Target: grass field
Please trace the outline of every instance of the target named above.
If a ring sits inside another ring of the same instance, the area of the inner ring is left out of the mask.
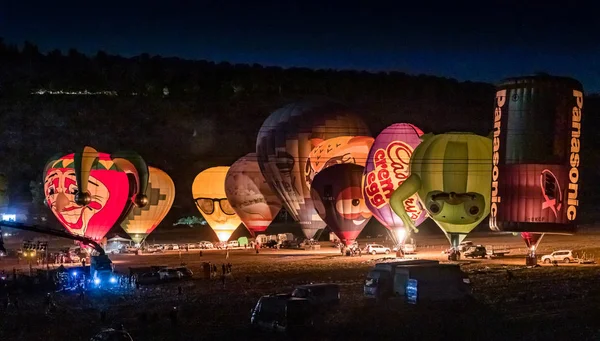
[[[362,296],[362,287],[366,273],[384,255],[355,257],[345,257],[325,242],[320,252],[289,250],[261,250],[260,254],[242,249],[230,251],[228,260],[225,251],[205,251],[201,257],[198,251],[149,255],[111,255],[118,272],[134,266],[187,264],[195,273],[194,279],[114,292],[89,292],[84,302],[78,302],[75,293],[55,293],[58,310],[50,315],[44,314],[43,303],[44,293],[20,292],[20,309],[5,311],[0,307],[0,340],[87,340],[104,327],[123,325],[136,340],[214,340],[276,339],[280,336],[253,333],[249,327],[249,312],[261,295],[290,291],[294,285],[313,282],[333,282],[341,285],[342,302],[318,322],[316,331],[292,336],[301,340],[421,339],[426,340],[450,339],[487,340],[600,340],[600,324],[596,322],[600,303],[600,267],[575,265],[545,266],[533,268],[524,267],[524,245],[520,238],[509,235],[474,234],[468,238],[477,244],[507,246],[514,256],[497,260],[462,261],[461,266],[471,279],[476,302],[463,305],[408,305],[398,300],[392,300],[380,305]],[[600,232],[586,232],[573,236],[546,236],[539,254],[565,248],[596,253],[600,244]],[[232,262],[232,275],[223,287],[220,280],[201,279],[200,269],[203,262],[221,263]],[[447,247],[447,241],[436,236],[418,239],[418,257],[444,259],[441,250]],[[177,325],[173,325],[168,317],[175,306],[178,311]],[[106,311],[106,321],[100,321],[101,311]],[[513,273],[512,280],[506,277],[507,269]],[[0,266],[11,267],[6,259]],[[178,286],[182,286],[182,294],[178,295]]]

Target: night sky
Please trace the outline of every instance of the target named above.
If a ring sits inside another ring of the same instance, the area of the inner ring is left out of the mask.
[[[574,1],[559,6],[540,1],[483,1],[461,4],[419,1],[409,5],[396,1],[289,1],[283,0],[275,1],[125,1],[26,1],[4,0],[0,8],[0,36],[10,43],[35,42],[43,52],[56,48],[64,50],[73,47],[90,55],[100,49],[110,53],[131,56],[145,52],[184,58],[284,66],[305,66],[313,68],[355,69],[397,71],[413,74],[423,73],[465,80],[495,82],[504,77],[544,71],[549,73],[574,77],[583,82],[586,92],[600,92],[600,26],[595,7],[587,8],[573,5]]]

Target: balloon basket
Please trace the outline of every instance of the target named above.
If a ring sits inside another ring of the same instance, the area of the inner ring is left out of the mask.
[[[528,255],[527,257],[526,255],[526,266],[533,266],[537,265],[537,257]]]

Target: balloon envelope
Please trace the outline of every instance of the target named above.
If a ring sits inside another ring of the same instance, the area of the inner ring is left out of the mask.
[[[490,229],[498,231],[571,234],[576,232],[576,219],[579,202],[578,194],[581,190],[579,178],[580,157],[584,95],[581,83],[572,78],[545,76],[538,76],[511,78],[506,80],[498,87],[495,100],[493,132],[494,136],[494,169],[492,183],[492,196],[493,200],[490,221]]]
[[[149,179],[147,188],[145,193],[148,199],[148,204],[142,208],[134,206],[120,224],[124,230],[132,239],[135,243],[141,243],[158,225],[162,221],[169,211],[173,203],[175,195],[175,187],[173,182],[169,175],[160,169],[152,167],[148,167],[149,171]]]
[[[346,107],[338,103],[323,101],[303,101],[291,104],[275,111],[265,120],[258,134],[256,149],[259,165],[266,180],[278,195],[287,211],[294,219],[300,223],[303,231],[307,238],[312,238],[318,230],[324,228],[325,224],[314,209],[309,188],[305,179],[306,162],[312,149],[324,140],[340,136],[366,136],[370,135],[367,127],[363,121]]]
[[[225,178],[229,168],[221,166],[209,168],[199,173],[194,180],[192,187],[192,194],[197,207],[202,215],[215,232],[221,242],[227,241],[235,230],[241,223],[239,216],[235,213],[226,196],[225,187]]]
[[[348,247],[357,237],[371,218],[372,214],[365,204],[362,192],[362,180],[364,167],[353,163],[335,165],[327,168],[318,173],[312,181],[311,192],[316,210],[322,219],[326,222],[329,227]]]
[[[374,140],[374,138],[367,136],[342,136],[323,141],[310,152],[306,165],[305,172],[305,176],[308,186],[310,187],[312,180],[317,173],[326,168],[338,164],[351,163],[359,165],[364,167],[370,150]]]
[[[403,123],[398,123],[385,128],[375,139],[367,159],[364,172],[364,194],[367,206],[373,213],[374,217],[386,227],[392,230],[405,227],[401,219],[394,213],[389,204],[390,197],[395,189],[407,179],[410,174],[410,160],[416,147],[420,144],[423,133],[419,128],[411,124]],[[427,213],[420,204],[416,193],[403,202],[405,209],[415,226],[419,226],[427,217]]]
[[[460,241],[489,214],[490,208],[492,160],[492,139],[470,133],[448,133],[437,135],[429,134],[423,135],[423,142],[415,149],[410,163],[411,175],[395,191],[390,202],[391,207],[403,220],[407,224],[412,224],[402,204],[399,202],[417,193],[422,206],[428,211],[428,215],[432,218],[450,239],[453,246],[457,246]]]
[[[234,210],[248,229],[253,235],[258,232],[262,232],[266,230],[281,209],[281,201],[266,181],[260,170],[255,153],[250,153],[236,161],[229,169],[226,176],[225,183],[226,196]]]
[[[129,181],[127,175],[117,167],[111,159],[109,154],[103,153],[98,153],[98,159],[92,164],[88,184],[88,191],[91,195],[91,203],[86,206],[80,206],[75,201],[75,195],[78,191],[74,163],[74,154],[70,154],[51,161],[46,165],[44,172],[44,191],[47,204],[59,221],[70,233],[84,236],[98,241],[102,239],[118,220],[126,207],[129,197]]]

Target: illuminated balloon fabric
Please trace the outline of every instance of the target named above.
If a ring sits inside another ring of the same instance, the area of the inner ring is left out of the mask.
[[[367,207],[373,212],[374,217],[386,227],[392,230],[405,227],[401,219],[395,214],[388,203],[393,192],[410,174],[409,163],[414,150],[421,142],[422,131],[414,125],[405,123],[398,123],[385,128],[376,138],[371,149],[366,163],[364,175],[364,195]],[[419,226],[427,217],[427,213],[420,204],[416,193],[404,201],[404,208],[415,226]]]
[[[75,197],[78,191],[74,161],[75,154],[70,154],[51,161],[46,165],[44,173],[44,191],[47,204],[63,226],[72,234],[81,235],[100,241],[118,220],[126,206],[129,198],[129,182],[126,173],[120,170],[111,159],[110,155],[105,153],[97,153],[98,158],[92,163],[89,175],[87,191],[91,194],[91,200],[88,206],[78,205],[75,201]]]
[[[148,199],[148,203],[144,208],[133,207],[121,223],[121,227],[132,239],[135,243],[141,243],[158,225],[162,221],[169,211],[173,203],[175,195],[175,187],[173,181],[167,173],[157,168],[149,167],[149,179],[147,188],[145,193]]]
[[[231,206],[226,196],[225,187],[225,181],[226,175],[230,167],[219,166],[206,169],[197,175],[192,185],[192,193],[198,209],[202,215],[215,232],[220,241],[228,241],[232,234],[241,222],[240,218],[235,212]]]
[[[529,249],[533,248],[531,247],[537,248],[537,246],[541,240],[544,235],[545,234],[536,233],[522,232],[520,234],[522,238],[525,242],[528,248]]]
[[[262,232],[266,230],[281,209],[281,201],[266,181],[260,170],[255,153],[250,153],[236,161],[229,169],[226,176],[225,183],[226,195],[231,205],[244,224],[253,235],[258,232]]]
[[[581,119],[583,104],[583,90],[579,81],[569,78],[546,76],[533,76],[507,79],[500,85],[496,94],[494,118],[494,150],[492,188],[492,205],[490,219],[490,229],[498,231],[552,233],[574,233],[579,200],[578,195],[580,188],[579,180],[581,124]]]
[[[313,206],[309,188],[305,180],[306,163],[311,150],[324,140],[341,136],[366,136],[370,135],[368,128],[358,116],[342,104],[324,101],[301,101],[286,106],[272,113],[264,122],[258,134],[256,149],[260,168],[267,181],[281,199],[286,210],[294,219],[300,223],[303,231],[307,238],[312,238],[318,230],[324,228],[325,224],[318,215]]]
[[[448,133],[439,135],[427,134],[422,136],[423,141],[414,151],[410,164],[411,174],[394,192],[390,201],[391,207],[407,226],[415,227],[401,203],[417,192],[421,204],[427,211],[429,215],[447,235],[453,246],[458,246],[461,240],[489,214],[491,190],[490,185],[492,165],[492,139],[470,133]]]
[[[342,136],[323,141],[310,152],[307,162],[306,161],[305,177],[308,187],[310,187],[312,180],[316,174],[325,168],[338,164],[351,163],[359,165],[364,167],[370,150],[374,140],[374,138],[367,136]]]
[[[315,176],[311,185],[311,193],[315,207],[321,218],[326,222],[329,227],[345,245],[349,246],[358,236],[373,215],[365,204],[362,192],[362,180],[364,167],[354,164],[348,163],[335,165],[324,169]]]

